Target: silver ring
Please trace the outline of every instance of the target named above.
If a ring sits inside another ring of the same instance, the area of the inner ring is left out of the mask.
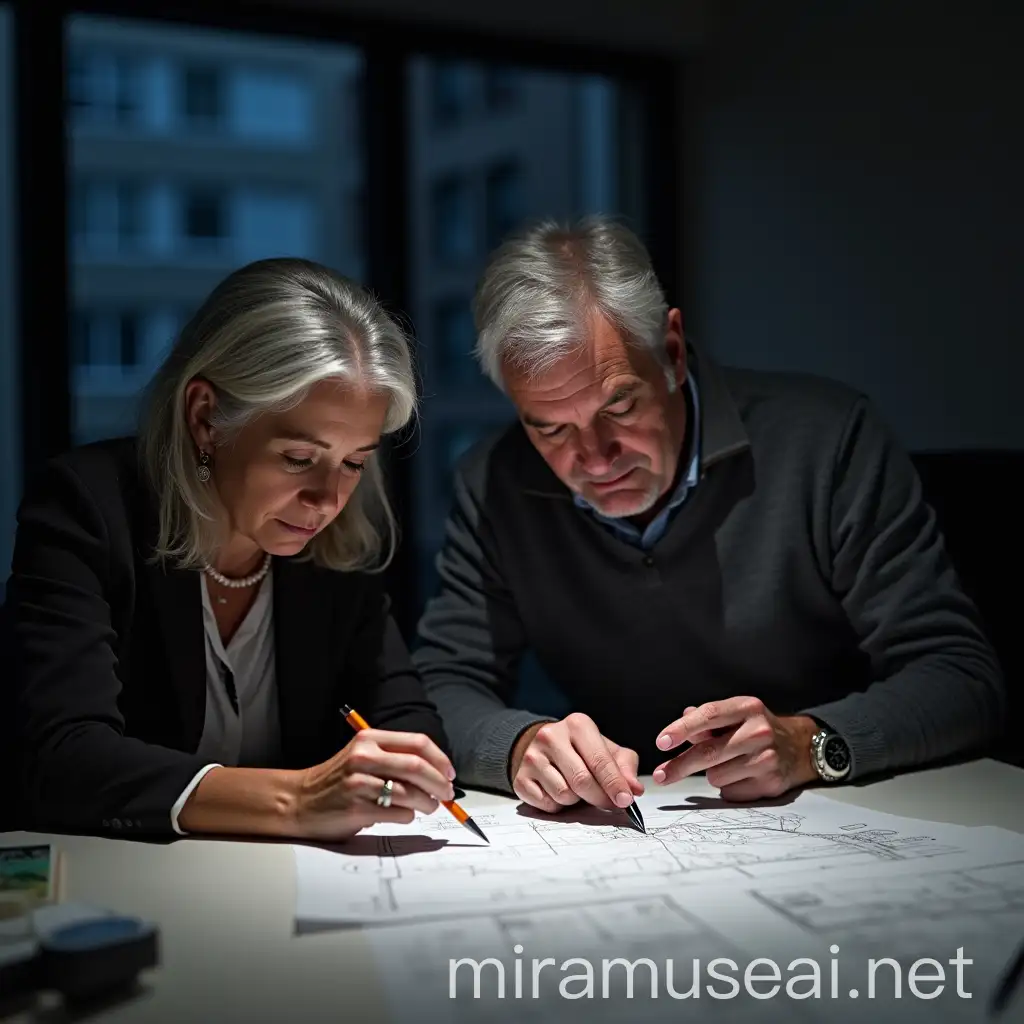
[[[383,808],[391,807],[394,784],[390,779],[385,781],[382,787],[381,792],[376,801],[377,805]]]

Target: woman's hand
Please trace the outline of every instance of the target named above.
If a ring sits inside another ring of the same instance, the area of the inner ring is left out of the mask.
[[[301,772],[294,813],[294,834],[299,837],[332,840],[348,838],[375,822],[410,823],[416,810],[429,814],[435,810],[439,801],[454,799],[453,781],[455,772],[449,760],[433,741],[423,734],[367,729],[357,733],[347,745],[329,760]],[[393,780],[391,807],[382,807],[376,804],[386,780]]]

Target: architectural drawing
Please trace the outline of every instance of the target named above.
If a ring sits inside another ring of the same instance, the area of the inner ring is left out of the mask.
[[[659,808],[641,804],[649,832],[645,835],[599,811],[575,812],[562,818],[521,814],[510,804],[474,816],[490,837],[491,846],[473,839],[455,821],[439,816],[418,819],[403,832],[394,826],[382,827],[335,848],[296,846],[298,927],[365,922],[379,923],[581,903],[628,894],[716,884],[749,887],[754,881],[891,864],[923,864],[970,852],[975,830],[877,815],[805,793],[796,802],[781,808]]]
[[[595,902],[590,905],[523,912],[515,911],[372,930],[367,934],[380,963],[403,963],[399,981],[388,991],[393,1020],[426,1018],[433,1024],[473,1024],[477,1022],[543,1024],[584,1021],[588,1024],[651,1024],[689,1019],[758,1024],[811,1024],[816,1018],[802,1006],[786,1000],[765,1002],[736,993],[730,983],[707,969],[717,958],[741,966],[748,959],[741,949],[669,895]],[[742,981],[742,974],[721,963],[714,970]],[[481,964],[479,983],[472,964],[452,965],[466,956]]]
[[[402,962],[399,983],[389,992],[394,1019],[408,1019],[416,1006],[432,1021],[454,1024],[504,1020],[543,1024],[575,1020],[653,1022],[693,1019],[835,1024],[964,1024],[986,1020],[988,997],[1024,929],[1024,859],[946,870],[917,863],[882,861],[844,873],[821,873],[803,883],[702,886],[541,910],[513,910],[368,930],[366,934],[381,965]],[[574,1002],[560,995],[560,980],[580,970],[570,958],[590,962],[594,994]],[[931,966],[919,972],[916,995],[909,984],[914,963],[925,957],[940,963],[944,974],[939,992]],[[455,998],[451,998],[452,962],[468,957],[480,965],[480,998],[474,998],[475,972],[470,964],[455,968]],[[761,962],[752,995],[745,974],[755,961]],[[818,989],[796,979],[812,978],[811,960],[817,965]],[[764,957],[778,967],[776,978],[766,977]],[[1024,1020],[1022,1001],[1006,1022]],[[504,997],[497,997],[499,972],[504,982]],[[962,974],[951,964],[960,953]],[[602,989],[604,964],[612,963]],[[631,972],[633,997],[626,987]],[[871,959],[881,962],[872,974]]]

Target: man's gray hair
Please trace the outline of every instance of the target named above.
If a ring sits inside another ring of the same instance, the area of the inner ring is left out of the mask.
[[[473,303],[477,337],[475,353],[483,372],[502,390],[504,365],[531,376],[542,373],[586,342],[590,315],[598,311],[621,332],[627,343],[648,347],[664,362],[668,305],[646,249],[634,232],[612,218],[594,215],[569,225],[548,219],[505,241],[493,254],[480,280]]]
[[[315,384],[332,378],[387,393],[390,399],[384,427],[385,434],[403,428],[416,412],[416,382],[407,334],[360,285],[317,263],[297,258],[261,259],[233,272],[216,287],[183,330],[150,387],[139,433],[139,451],[143,469],[156,498],[160,528],[154,557],[195,569],[211,558],[223,539],[223,517],[214,488],[197,480],[197,450],[187,423],[185,393],[189,381],[201,377],[213,387],[217,402],[211,423],[219,447],[229,443],[239,430],[261,413],[285,411],[299,404]],[[302,557],[334,570],[381,569],[391,560],[397,543],[397,528],[376,455],[370,457],[351,497],[337,517],[311,540]]]

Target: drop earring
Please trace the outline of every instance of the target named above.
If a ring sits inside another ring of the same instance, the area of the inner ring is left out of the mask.
[[[200,482],[206,484],[210,479],[211,475],[211,471],[209,467],[210,457],[206,451],[200,449],[199,460],[199,464],[196,471],[197,476]]]

